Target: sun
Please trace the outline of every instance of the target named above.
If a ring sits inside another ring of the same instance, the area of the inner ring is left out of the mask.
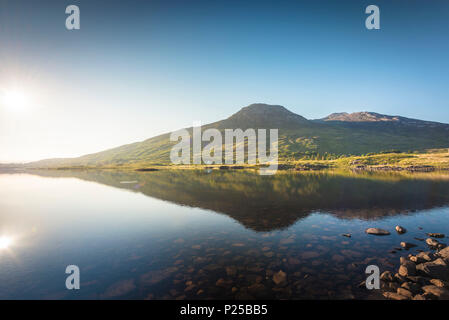
[[[4,107],[10,110],[19,111],[25,110],[28,108],[29,104],[29,100],[27,96],[24,92],[24,91],[17,89],[13,89],[9,90],[5,90],[2,94],[1,97],[1,102]]]
[[[3,236],[1,237],[0,238],[0,250],[5,249],[7,249],[12,243],[12,239],[11,237]]]

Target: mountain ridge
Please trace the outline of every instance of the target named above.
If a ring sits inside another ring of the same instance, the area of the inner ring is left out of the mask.
[[[389,116],[372,112],[344,113],[335,113],[321,119],[309,120],[293,112],[282,106],[257,103],[242,108],[228,118],[202,126],[202,129],[215,128],[222,132],[226,129],[248,128],[279,129],[279,153],[280,159],[294,159],[320,156],[329,157],[338,157],[344,155],[357,155],[394,150],[404,151],[434,148],[445,148],[449,146],[449,124],[407,118],[399,116]],[[30,163],[27,165],[41,167],[66,166],[95,166],[137,164],[170,164],[170,150],[177,142],[170,142],[170,133],[166,133],[145,140],[90,154],[75,158],[57,159],[48,159]],[[192,128],[185,128],[191,132]]]

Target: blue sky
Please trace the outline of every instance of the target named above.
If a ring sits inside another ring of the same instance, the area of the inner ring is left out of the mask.
[[[333,112],[370,111],[449,123],[449,1],[430,1],[336,1],[118,1],[72,0],[45,1],[1,0],[0,8],[0,94],[17,87],[27,96],[29,108],[19,112],[0,105],[0,161],[25,161],[51,157],[75,156],[145,139],[158,134],[189,126],[194,122],[207,123],[225,118],[246,105],[256,102],[280,104],[307,118],[321,118]],[[69,31],[65,29],[65,6],[77,4],[81,11],[81,30]],[[378,5],[381,13],[381,30],[365,29],[365,8],[370,4]]]

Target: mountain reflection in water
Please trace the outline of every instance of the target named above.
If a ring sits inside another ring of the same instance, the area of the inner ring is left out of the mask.
[[[449,233],[449,175],[442,173],[408,174],[402,173],[358,173],[338,171],[293,173],[281,172],[273,176],[261,176],[256,172],[237,170],[207,172],[198,170],[165,170],[146,172],[103,170],[35,170],[26,172],[0,174],[0,207],[1,231],[4,247],[0,252],[0,299],[293,299],[365,299],[377,294],[358,285],[366,278],[366,265],[378,265],[381,271],[398,269],[399,257],[429,249],[423,240],[428,232]],[[79,265],[81,272],[81,290],[65,290],[65,268],[72,264]],[[390,230],[391,236],[377,237],[364,233],[367,227],[377,227]],[[401,241],[416,244],[409,250],[399,249]],[[406,234],[397,234],[393,229],[398,224],[407,229]],[[351,238],[341,236],[350,232]]]
[[[225,172],[215,170],[209,173],[201,170],[163,170],[151,172],[62,170],[54,171],[44,170],[31,173],[49,177],[74,177],[136,192],[180,205],[206,209],[228,215],[246,227],[256,231],[269,231],[286,228],[315,211],[325,211],[345,220],[355,218],[369,220],[400,214],[409,214],[415,211],[449,205],[449,175],[442,173],[407,174],[390,172],[386,173],[354,173],[346,171],[335,171],[296,173],[282,172],[272,176],[261,176],[254,172],[242,171]]]

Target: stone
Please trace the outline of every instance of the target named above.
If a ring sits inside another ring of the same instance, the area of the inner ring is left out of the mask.
[[[369,228],[365,230],[366,233],[374,235],[391,235],[389,234],[391,233],[386,230],[378,228]]]
[[[416,247],[416,245],[412,243],[405,242],[401,242],[400,244],[402,248],[406,249],[410,249],[411,248]]]
[[[426,260],[418,256],[413,256],[413,255],[409,257],[410,261],[414,262],[416,264],[422,263],[427,261]]]
[[[449,268],[444,260],[440,258],[437,259],[437,260],[420,264],[417,265],[416,268],[418,271],[420,273],[431,278],[435,278],[440,279],[445,281],[449,281]]]
[[[422,288],[425,293],[429,293],[441,300],[445,300],[449,299],[449,290],[448,290],[444,288],[438,287],[434,285],[427,285],[429,286],[425,286]]]
[[[433,253],[429,252],[421,252],[415,256],[417,257],[424,260],[430,262],[428,261],[432,261],[436,259],[436,257]]]
[[[405,282],[400,286],[403,288],[409,291],[414,294],[416,294],[420,292],[421,290],[421,286],[416,283],[410,282]]]
[[[396,292],[399,287],[399,284],[395,282],[391,282],[387,284],[389,285],[387,286],[390,291]]]
[[[443,258],[445,259],[449,259],[449,247],[447,247],[443,249],[438,252],[438,255]]]
[[[286,273],[281,270],[279,272],[275,273],[274,273],[273,277],[273,281],[276,285],[280,285],[286,283],[287,277]]]
[[[439,243],[437,240],[431,238],[427,238],[426,241],[427,245],[429,245],[431,247],[437,247]]]
[[[401,275],[398,273],[397,272],[394,276],[394,281],[395,281],[401,284],[405,282],[407,282],[408,279],[406,279],[408,278]]]
[[[400,227],[399,225],[395,227],[395,230],[400,234],[406,233],[406,229],[401,226]]]
[[[399,287],[397,290],[397,294],[410,298],[414,297],[413,296],[412,292],[411,292],[408,290],[402,287]]]
[[[224,287],[222,288],[230,287],[232,284],[233,283],[232,280],[226,280],[222,278],[218,279],[220,280],[217,280],[215,285],[219,287]]]
[[[390,282],[394,281],[394,277],[391,271],[387,271],[383,272],[380,276],[380,279],[384,281],[388,281]]]
[[[407,279],[421,286],[429,284],[428,278],[427,278],[420,276],[408,276]]]
[[[445,287],[449,287],[449,283],[441,280],[442,279],[432,279],[431,278],[430,283],[438,287],[445,288]]]
[[[439,238],[444,238],[445,236],[444,234],[440,233],[428,233],[426,234],[430,237]]]
[[[394,292],[384,292],[383,295],[385,298],[395,300],[409,300],[409,297],[404,296]]]
[[[416,274],[416,265],[412,262],[408,260],[402,259],[401,260],[401,265],[398,272],[399,274],[400,275],[404,277],[417,275]]]

